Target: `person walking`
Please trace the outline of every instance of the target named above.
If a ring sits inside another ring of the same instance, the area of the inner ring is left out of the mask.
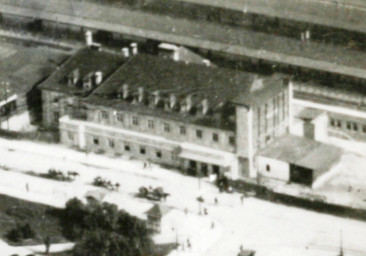
[[[45,245],[45,254],[48,255],[49,253],[51,242],[51,240],[49,236],[47,235],[44,241]]]
[[[216,196],[214,200],[215,204],[216,206],[218,204],[218,200]]]
[[[29,185],[30,184],[26,183],[26,191],[29,192]]]
[[[244,195],[243,193],[240,197],[241,203],[241,205],[243,205],[244,199]]]

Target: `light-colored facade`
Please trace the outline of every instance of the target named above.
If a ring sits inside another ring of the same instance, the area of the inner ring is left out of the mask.
[[[133,65],[140,65],[144,57],[138,57],[141,59],[128,62],[87,99],[86,112],[86,118],[76,118],[71,115],[60,117],[60,137],[63,144],[82,149],[88,152],[92,151],[116,155],[125,155],[151,161],[181,169],[191,175],[197,175],[224,174],[234,179],[241,178],[255,178],[257,173],[254,161],[255,154],[273,140],[287,133],[290,122],[290,107],[291,87],[280,77],[259,78],[255,77],[249,80],[240,73],[244,80],[235,81],[238,85],[228,84],[226,88],[222,81],[213,84],[212,89],[201,94],[201,87],[209,86],[207,80],[202,80],[203,85],[183,85],[184,94],[180,94],[182,89],[175,90],[173,86],[168,88],[179,96],[176,105],[180,110],[175,110],[169,106],[172,102],[172,94],[156,96],[159,90],[155,86],[152,91],[147,84],[143,90],[139,79],[144,76],[143,72],[151,73],[150,69],[140,72],[140,77],[136,78],[132,75],[131,83],[137,80],[136,87],[126,86],[119,79],[132,72]],[[211,94],[211,98],[217,98],[215,91],[232,90],[238,90],[238,94],[230,92],[235,98],[225,98],[226,95],[220,95],[224,101],[218,100],[216,104],[207,94]],[[234,72],[220,69],[196,65],[197,76],[201,76],[200,71],[205,72],[207,76],[212,72]],[[230,114],[233,124],[226,127],[214,124],[213,119],[222,114],[218,121]],[[133,99],[128,100],[121,96],[115,96],[118,98],[103,99],[103,94],[112,95],[116,84],[121,95],[128,94],[133,95]],[[167,66],[182,73],[189,65],[170,61]],[[166,65],[166,61],[157,57],[148,57],[149,63],[156,61],[157,65]],[[232,112],[222,111],[223,101],[232,106]],[[192,104],[193,114],[184,110],[192,96]],[[211,114],[204,114],[206,98],[210,99],[210,106],[207,111]],[[164,102],[165,107],[159,107],[154,103],[157,98]],[[173,80],[179,85],[185,80]],[[175,73],[174,77],[179,77],[179,73]],[[170,76],[171,72],[167,72],[166,76]],[[195,86],[190,89],[186,86]]]

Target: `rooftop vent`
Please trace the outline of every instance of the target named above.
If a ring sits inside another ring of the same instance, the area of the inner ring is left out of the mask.
[[[139,54],[138,53],[138,44],[135,42],[134,42],[130,44],[132,50],[132,54],[135,55]]]

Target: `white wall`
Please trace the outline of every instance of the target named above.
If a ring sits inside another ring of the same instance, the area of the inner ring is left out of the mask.
[[[328,118],[327,114],[324,113],[312,121],[315,127],[315,132],[314,136],[316,141],[325,142],[329,141],[328,140]]]
[[[257,169],[261,176],[262,176],[279,180],[286,181],[286,182],[290,180],[290,168],[288,163],[281,161],[261,156],[257,156]],[[270,171],[265,170],[268,164],[270,168]]]

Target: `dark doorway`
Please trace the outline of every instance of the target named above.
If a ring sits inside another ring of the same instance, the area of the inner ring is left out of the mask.
[[[213,167],[213,173],[217,175],[218,177],[220,174],[220,169],[218,165],[213,165],[212,169]]]
[[[192,160],[191,161],[190,159],[188,168],[187,173],[188,175],[195,176],[197,175],[197,162]]]
[[[292,182],[310,186],[312,185],[313,174],[313,170],[308,168],[303,167],[291,164],[290,165],[290,181]]]
[[[203,163],[201,165],[201,172],[203,176],[208,176],[208,168],[207,164]]]

